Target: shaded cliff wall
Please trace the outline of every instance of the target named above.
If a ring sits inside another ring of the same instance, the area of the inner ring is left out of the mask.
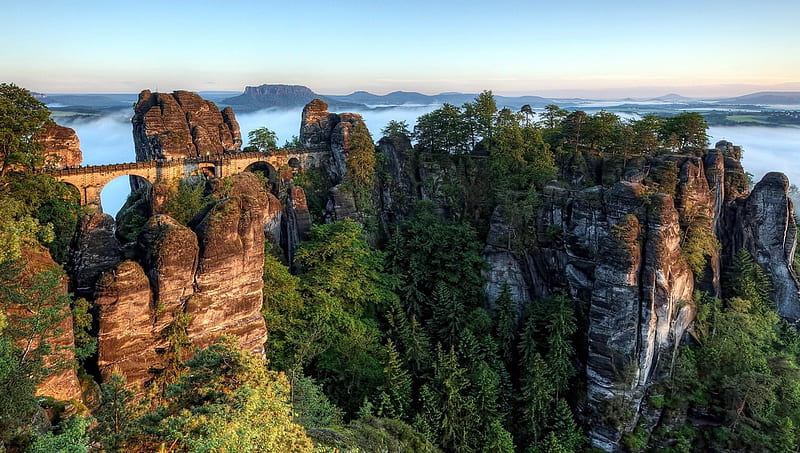
[[[585,325],[578,358],[585,369],[588,404],[582,416],[590,424],[591,443],[606,450],[618,450],[621,435],[637,426],[641,415],[647,415],[646,425],[651,428],[658,421],[658,411],[647,407],[646,391],[670,374],[675,352],[696,314],[692,293],[697,289],[721,297],[720,278],[740,247],[747,248],[771,278],[779,313],[790,320],[799,319],[798,281],[791,268],[797,231],[785,176],[770,173],[749,193],[746,175],[739,161],[740,149],[727,142],[721,142],[701,155],[662,155],[623,160],[617,156],[588,155],[576,160],[580,164],[562,167],[560,177],[540,191],[535,225],[515,225],[507,222],[498,208],[491,216],[483,256],[490,265],[485,274],[487,302],[491,307],[506,283],[521,312],[535,298],[563,291],[571,296]],[[436,182],[452,180],[456,166],[419,161],[404,142],[384,138],[378,145],[387,169],[380,181],[381,216],[386,224],[406,216],[408,207],[421,198],[435,201],[445,216],[453,209]],[[701,277],[690,270],[683,249],[692,229],[712,230],[721,247],[708,249]],[[619,408],[633,416],[622,421],[608,415]]]

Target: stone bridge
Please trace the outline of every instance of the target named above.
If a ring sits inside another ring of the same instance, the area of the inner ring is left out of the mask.
[[[281,150],[267,153],[258,152],[217,154],[203,157],[194,157],[178,159],[88,166],[60,169],[48,172],[58,180],[76,187],[80,193],[82,204],[100,208],[100,195],[103,188],[111,181],[121,176],[137,176],[152,184],[158,181],[172,181],[193,175],[202,174],[217,177],[224,177],[240,173],[257,164],[265,164],[271,176],[284,167],[303,169],[316,167],[330,154],[326,151]]]

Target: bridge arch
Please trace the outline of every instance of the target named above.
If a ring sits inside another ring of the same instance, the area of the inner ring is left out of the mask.
[[[121,175],[109,181],[101,187],[99,195],[100,201],[97,207],[103,212],[115,216],[127,200],[131,193],[143,190],[149,193],[152,187],[152,182],[146,179],[136,175]]]

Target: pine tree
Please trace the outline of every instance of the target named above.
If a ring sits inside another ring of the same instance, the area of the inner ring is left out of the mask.
[[[105,450],[112,452],[125,451],[126,431],[133,417],[133,411],[131,405],[134,400],[134,393],[125,387],[127,383],[124,376],[115,371],[108,381],[101,386],[102,396],[102,402],[96,414],[98,425],[93,429],[93,433]]]
[[[436,338],[440,340],[447,346],[455,345],[460,333],[463,329],[466,323],[465,314],[465,308],[457,293],[448,285],[442,282],[436,283],[433,299],[433,332]]]
[[[533,354],[528,363],[523,364],[521,371],[521,392],[519,404],[521,417],[519,421],[522,437],[530,442],[537,442],[542,438],[547,420],[550,414],[550,408],[555,388],[550,377],[551,373],[546,363],[538,352]]]
[[[386,347],[387,353],[387,359],[384,371],[386,381],[381,391],[380,405],[378,411],[380,416],[399,419],[405,419],[407,416],[411,398],[411,380],[392,341],[388,340]]]
[[[433,401],[441,415],[440,424],[440,444],[452,451],[468,451],[472,448],[478,419],[474,400],[469,394],[469,381],[466,375],[466,371],[459,364],[454,350],[451,346],[449,353],[439,351],[435,368],[435,374],[430,387],[434,396]]]
[[[514,350],[513,346],[516,340],[517,334],[516,323],[517,325],[517,314],[516,305],[512,299],[510,290],[507,283],[503,285],[500,295],[496,301],[496,307],[494,315],[494,335],[497,341],[499,348],[499,352],[506,364],[512,364],[514,356]]]
[[[563,296],[556,296],[552,302],[552,306],[549,316],[550,321],[547,327],[548,333],[548,351],[546,357],[547,364],[552,376],[553,384],[557,393],[566,389],[570,378],[576,374],[571,361],[575,351],[570,339],[577,329],[571,302]]]
[[[514,445],[512,436],[503,426],[499,420],[494,420],[489,426],[485,428],[485,441],[483,446],[481,452],[486,453],[514,453]]]
[[[412,315],[408,325],[408,331],[407,336],[404,342],[406,350],[406,354],[405,359],[413,373],[417,376],[421,375],[425,370],[429,370],[431,363],[430,341],[426,333],[417,320],[416,316]]]
[[[772,288],[769,278],[759,264],[755,261],[750,253],[745,248],[741,248],[737,253],[734,259],[731,272],[728,272],[726,286],[729,292],[728,296],[735,296],[753,302],[754,306],[763,311],[769,310],[772,303],[769,299],[769,294]]]
[[[583,441],[583,436],[576,424],[572,412],[564,399],[560,399],[556,404],[548,423],[550,432],[558,439],[560,444],[567,451],[573,452],[578,450]]]

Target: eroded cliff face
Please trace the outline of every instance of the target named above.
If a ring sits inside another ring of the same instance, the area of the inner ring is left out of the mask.
[[[640,424],[651,430],[659,423],[660,409],[648,407],[647,389],[669,377],[677,349],[695,317],[694,290],[701,290],[720,297],[720,275],[742,246],[748,249],[772,279],[779,314],[791,320],[798,320],[800,305],[797,279],[792,270],[796,229],[786,176],[768,173],[750,194],[745,173],[739,162],[740,150],[726,141],[700,155],[665,155],[625,160],[593,156],[564,171],[559,181],[547,185],[539,195],[535,226],[514,224],[505,220],[499,208],[492,214],[483,255],[489,265],[486,275],[487,304],[491,307],[506,284],[521,311],[536,298],[562,292],[570,295],[585,319],[582,343],[587,348],[578,354],[586,376],[587,405],[583,417],[588,422],[592,444],[608,451],[620,449],[621,435]],[[434,200],[445,215],[451,207],[437,182],[452,179],[453,167],[408,161],[401,145],[384,138],[379,148],[389,166],[381,185],[382,216],[389,221],[405,214],[404,198]],[[683,248],[692,228],[713,231],[722,248],[708,251],[701,278],[690,269]],[[633,414],[624,419],[612,415],[621,413]]]
[[[22,288],[32,292],[38,306],[23,306],[9,305],[4,309],[11,323],[25,325],[16,318],[28,319],[32,316],[48,316],[43,313],[53,309],[61,321],[54,326],[53,332],[44,332],[44,339],[50,347],[50,353],[44,356],[44,365],[53,370],[36,388],[36,395],[51,397],[60,400],[81,400],[82,390],[73,365],[75,357],[72,348],[74,346],[73,319],[67,295],[67,279],[63,278],[56,293],[36,294],[37,287],[41,287],[37,274],[48,271],[62,276],[60,269],[43,246],[31,246],[23,250],[24,267],[21,273],[20,283]],[[35,350],[43,339],[35,326],[31,329],[23,328],[23,332],[30,333],[20,340],[19,346]]]
[[[137,161],[203,156],[240,150],[242,142],[239,126],[232,109],[228,107],[220,111],[214,103],[188,91],[176,91],[170,94],[153,92],[145,90],[140,93],[132,118],[134,142],[136,151]]]
[[[96,283],[102,273],[113,268],[119,263],[121,246],[115,234],[115,223],[113,218],[107,214],[97,212],[81,217],[77,226],[76,233],[71,243],[69,261],[67,267],[72,280],[73,291],[78,297],[93,298]]]
[[[82,162],[82,152],[80,148],[80,141],[75,131],[68,127],[61,126],[55,123],[47,123],[36,137],[36,141],[40,143],[44,146],[43,154],[45,157],[46,164],[58,168],[79,166]]]
[[[769,276],[772,284],[772,297],[776,304],[778,313],[784,318],[794,321],[800,320],[800,282],[792,270],[797,237],[793,205],[788,196],[789,186],[788,178],[784,174],[772,172],[767,174],[757,183],[748,197],[737,199],[727,207],[726,215],[723,217],[724,229],[730,233],[723,236],[726,249],[730,250],[747,249]],[[734,255],[727,255],[728,262]]]
[[[186,340],[197,347],[205,347],[224,334],[237,337],[242,348],[256,354],[262,354],[267,331],[261,314],[265,226],[272,222],[281,205],[263,187],[259,179],[251,173],[242,173],[231,178],[230,196],[217,202],[193,228],[186,227],[165,215],[154,215],[144,225],[136,243],[135,260],[123,261],[100,276],[93,303],[100,307],[99,367],[105,379],[116,369],[127,376],[130,385],[145,383],[169,368]]]
[[[327,161],[322,163],[325,171],[327,191],[324,217],[329,221],[336,221],[348,218],[364,223],[364,215],[357,209],[355,199],[351,191],[343,183],[347,168],[348,152],[350,148],[350,136],[356,124],[363,121],[361,115],[350,113],[337,114],[328,112],[328,104],[318,99],[314,99],[303,108],[300,132],[300,140],[304,148],[311,151],[325,151],[328,156]]]

